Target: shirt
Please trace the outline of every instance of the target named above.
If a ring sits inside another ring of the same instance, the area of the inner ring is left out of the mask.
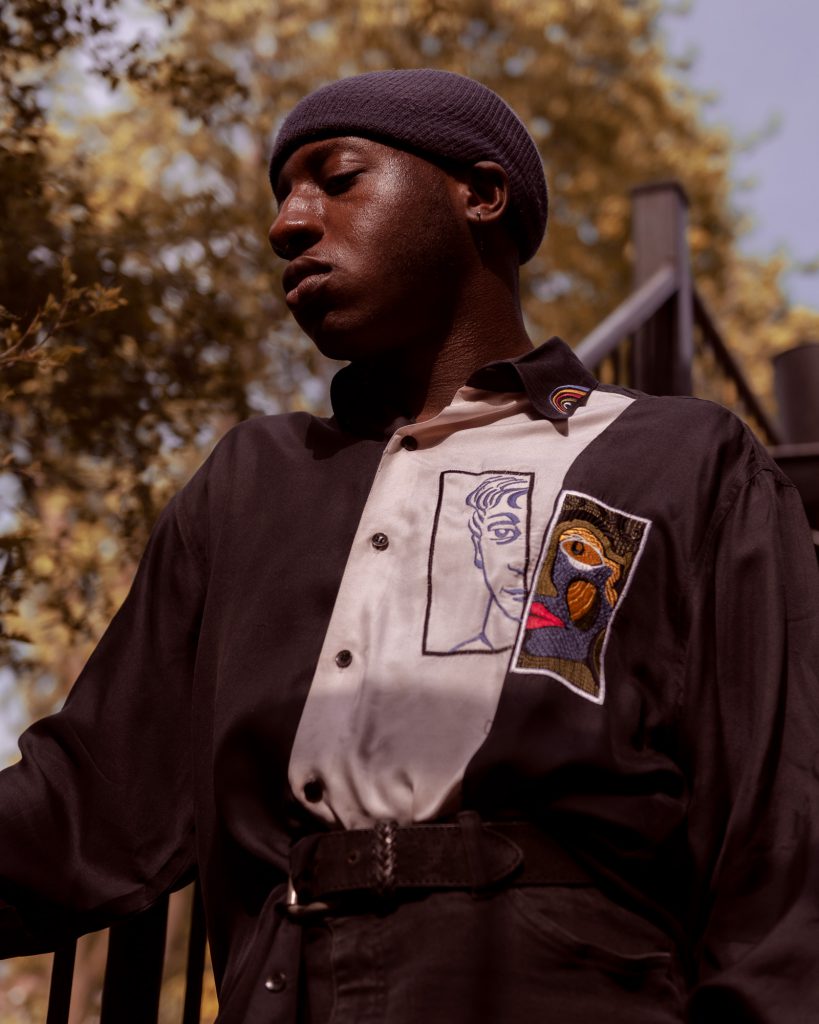
[[[263,986],[270,974],[295,976],[300,928],[281,913],[290,843],[304,833],[378,819],[427,820],[472,807],[486,819],[521,816],[541,823],[606,884],[681,935],[694,963],[691,1014],[696,1021],[723,1019],[724,1006],[741,1007],[751,1020],[796,1024],[817,1015],[817,875],[817,573],[799,496],[740,422],[720,407],[689,398],[657,398],[599,384],[555,338],[523,357],[483,367],[438,418],[415,425],[396,419],[354,365],[334,378],[332,420],[297,414],[253,419],[232,430],[158,520],[130,593],[59,713],[35,725],[21,738],[22,761],[0,775],[0,892],[37,935],[90,930],[143,907],[200,872],[223,1024],[295,1021],[297,985]]]

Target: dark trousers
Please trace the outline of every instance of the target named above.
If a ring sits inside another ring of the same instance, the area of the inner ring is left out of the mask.
[[[391,911],[330,916],[304,925],[301,1024],[528,1024],[541,1021],[567,1024],[679,1024],[683,1019],[683,985],[671,945],[661,929],[614,903],[591,887],[546,886],[535,888],[509,888],[485,897],[459,891],[430,894],[423,898],[399,902]]]

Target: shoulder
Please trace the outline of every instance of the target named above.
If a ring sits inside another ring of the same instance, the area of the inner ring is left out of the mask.
[[[630,399],[630,404],[614,425],[610,438],[627,453],[632,451],[645,467],[652,466],[676,477],[689,473],[700,479],[707,477],[718,479],[724,487],[739,486],[761,472],[771,473],[780,483],[788,483],[759,440],[742,420],[730,410],[712,401],[688,396],[656,396],[604,385],[599,390],[620,394]]]
[[[285,454],[291,450],[303,452],[312,432],[326,430],[331,431],[330,421],[318,418],[303,412],[289,413],[254,417],[239,423],[230,429],[217,444],[208,462],[213,464],[212,469],[221,469],[237,459],[252,459],[277,453]]]
[[[243,421],[231,428],[219,441],[211,454],[191,481],[193,485],[205,479],[210,487],[233,483],[238,478],[257,471],[272,473],[317,454],[319,457],[338,446],[341,433],[334,420],[316,417],[304,412],[259,416]]]
[[[686,438],[708,437],[716,427],[721,435],[731,436],[744,431],[745,426],[738,416],[724,406],[708,400],[691,396],[660,396],[613,385],[599,384],[597,390],[603,393],[619,395],[630,400],[629,414],[636,423],[643,427],[652,427],[656,430],[678,430],[684,426]]]
[[[235,425],[218,442],[211,453],[177,495],[172,504],[180,515],[192,523],[221,519],[227,505],[239,503],[248,509],[255,502],[268,500],[283,488],[295,467],[312,458],[316,448],[328,447],[339,433],[333,422],[303,413],[288,413],[255,417]]]
[[[664,544],[677,562],[675,572],[682,572],[684,564],[690,564],[749,487],[760,495],[793,489],[751,430],[734,413],[710,401],[680,396],[658,397],[604,385],[600,391],[624,398],[620,412],[582,452],[570,470],[565,487],[597,498],[611,507],[652,522],[652,545]]]

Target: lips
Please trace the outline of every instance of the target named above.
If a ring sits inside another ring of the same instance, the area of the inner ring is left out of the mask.
[[[315,290],[322,286],[331,269],[330,265],[314,257],[302,256],[293,260],[285,270],[282,280],[286,303],[290,306],[296,305]]]
[[[551,612],[540,602],[533,602],[530,608],[526,626],[526,630],[532,630],[546,628],[565,628],[565,623]]]

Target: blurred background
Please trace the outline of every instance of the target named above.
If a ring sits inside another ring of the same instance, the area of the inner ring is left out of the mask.
[[[156,513],[233,423],[250,416],[294,409],[327,412],[326,385],[337,366],[321,359],[288,318],[266,232],[275,210],[266,177],[266,159],[277,124],[302,95],[329,79],[379,68],[433,66],[473,75],[498,91],[521,114],[539,144],[553,193],[546,244],[523,272],[524,305],[531,336],[578,342],[630,291],[629,192],[637,184],[675,177],[691,199],[689,241],[694,277],[756,392],[773,412],[770,359],[774,353],[819,335],[819,223],[814,192],[819,145],[815,122],[819,67],[808,52],[819,31],[819,7],[810,0],[712,0],[677,4],[648,0],[126,0],[6,0],[0,12],[0,573],[0,765],[15,760],[17,735],[30,720],[56,709],[126,590]],[[43,1022],[48,957],[0,963],[0,1024]],[[91,936],[80,947],[72,1024],[95,1021],[105,938]],[[179,956],[170,958],[162,1021],[179,1020]],[[184,894],[171,909],[171,949],[184,944]],[[213,992],[207,991],[205,1021],[215,1015]]]

